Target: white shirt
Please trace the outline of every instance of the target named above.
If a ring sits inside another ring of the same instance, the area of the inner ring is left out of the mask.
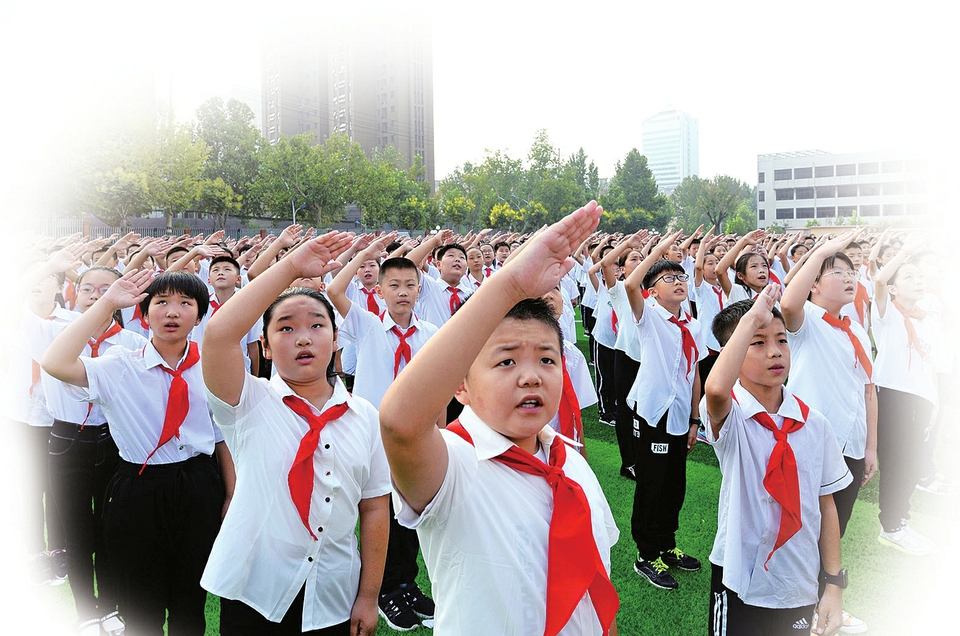
[[[121,313],[124,323],[124,328],[133,332],[147,339],[151,338],[151,329],[142,325],[139,319],[134,319],[133,317],[136,310],[136,306],[121,309]]]
[[[69,391],[80,399],[98,404],[102,407],[122,459],[135,464],[142,464],[157,445],[162,431],[172,376],[158,367],[170,368],[150,341],[143,348],[135,350],[115,348],[117,354],[95,358],[80,357],[86,371],[89,387],[69,386]],[[180,438],[175,436],[157,450],[147,463],[151,465],[181,462],[200,454],[213,455],[215,443],[224,439],[213,423],[208,406],[201,371],[201,362],[197,363],[182,373],[188,386],[189,410],[180,430]],[[177,367],[187,356],[186,350]]]
[[[450,308],[450,299],[453,293],[448,290],[448,283],[440,279],[435,279],[428,276],[421,276],[421,290],[415,305],[416,312],[425,320],[439,327],[446,323],[452,315]],[[457,287],[460,291],[460,301],[465,301],[470,294],[464,291],[463,287]]]
[[[583,354],[575,344],[564,341],[563,346],[564,362],[581,410],[598,403],[598,397],[589,370],[586,359]],[[549,426],[559,433],[559,412],[549,421]],[[582,443],[578,438],[575,442]]]
[[[370,313],[367,307],[367,295],[363,290],[363,286],[355,276],[351,282],[352,284],[348,285],[345,290],[345,295],[353,302],[359,305]],[[371,295],[377,304],[378,309],[377,314],[387,309],[385,301],[375,292]]]
[[[658,303],[651,303],[646,305],[640,322],[627,321],[622,328],[635,329],[641,342],[642,357],[639,371],[627,397],[627,404],[652,427],[656,427],[663,414],[669,411],[666,429],[669,435],[685,435],[689,433],[693,384],[696,374],[698,361],[708,355],[698,320],[691,318],[685,324],[693,337],[698,350],[689,372],[682,345],[682,334],[680,328],[669,321],[672,314]]]
[[[263,330],[262,316],[257,321],[244,336],[239,343],[244,359],[244,371],[251,371],[251,362],[248,351],[248,345],[255,343],[259,340]],[[197,326],[190,333],[190,340],[196,342],[202,348],[203,335],[206,327],[212,317],[216,311],[213,304],[214,301],[219,302],[214,294],[211,294],[209,307],[207,311]]]
[[[597,301],[594,311],[595,323],[592,332],[595,341],[599,344],[610,349],[615,347],[617,336],[612,327],[612,320],[613,304],[607,289],[601,280],[596,293]],[[631,323],[631,315],[620,316],[618,311],[618,331]],[[623,322],[626,317],[626,323]]]
[[[903,315],[893,304],[891,298],[887,299],[885,316],[881,319],[876,303],[872,307],[871,316],[874,336],[878,352],[874,365],[873,381],[878,387],[887,388],[916,395],[925,399],[936,405],[938,401],[937,388],[935,382],[935,345],[934,330],[929,318],[922,321],[910,319],[916,331],[923,356],[910,346]]]
[[[723,293],[721,287],[712,285],[703,278],[700,285],[696,287],[698,319],[701,323],[707,347],[711,350],[719,352],[721,347],[712,331],[712,324],[715,317],[721,310],[720,304]],[[721,296],[716,295],[718,290]]]
[[[562,304],[563,306],[561,315],[559,321],[564,341],[575,344],[577,340],[576,323],[574,309],[569,296],[565,290],[561,289]]]
[[[819,497],[839,491],[852,482],[852,477],[841,455],[831,428],[825,418],[812,408],[803,427],[787,436],[797,461],[800,492],[802,528],[772,555],[765,571],[764,564],[778,537],[782,508],[764,488],[763,478],[775,441],[774,434],[752,419],[755,414],[766,411],[738,381],[733,390],[736,397],[717,439],[713,439],[713,428],[707,424],[706,434],[719,459],[722,478],[720,491],[718,528],[710,558],[712,563],[723,567],[723,584],[737,594],[745,604],[769,608],[792,608],[816,604],[820,566],[819,550],[820,522]],[[777,427],[782,429],[784,417],[802,420],[799,404],[789,391],[783,388],[783,402],[778,413],[770,415]],[[699,404],[704,423],[709,422],[705,399]]]
[[[441,431],[448,450],[448,467],[440,490],[419,516],[394,491],[394,503],[398,521],[403,526],[417,530],[432,585],[437,612],[434,633],[438,636],[536,635],[544,632],[549,523],[553,512],[553,492],[543,477],[523,473],[491,460],[514,444],[485,424],[466,406],[458,419],[474,441],[474,447],[454,433]],[[590,506],[593,531],[601,558],[609,573],[611,547],[619,539],[619,533],[599,483],[584,459],[577,452],[567,451],[563,472],[582,487]],[[599,635],[603,632],[588,594],[584,595],[566,626],[558,633],[563,636]],[[556,436],[548,425],[539,434],[542,460]]]
[[[384,312],[381,318],[364,309],[363,306],[351,301],[351,306],[343,320],[340,331],[355,342],[357,355],[356,370],[353,392],[378,407],[386,391],[394,380],[395,353],[401,339],[391,330],[396,324],[388,312]],[[438,329],[435,325],[419,320],[415,314],[411,318],[410,327],[417,327],[412,335],[408,336],[407,341],[411,348],[411,356],[416,354],[426,342]],[[400,370],[406,367],[406,361],[401,358]]]
[[[607,290],[614,310],[617,312],[618,318],[627,318],[622,327],[618,331],[614,348],[625,353],[636,362],[641,361],[641,345],[635,329],[631,327],[633,320],[632,308],[622,280],[617,281],[614,286]],[[649,306],[650,302],[648,298],[645,302]]]
[[[833,327],[823,320],[825,309],[807,300],[804,306],[804,320],[797,332],[787,332],[791,355],[789,385],[792,392],[807,404],[824,415],[830,423],[843,454],[854,459],[864,458],[867,431],[866,416],[865,387],[870,381],[857,359],[853,345],[843,330]],[[865,352],[870,355],[871,345],[867,334],[855,320],[851,320],[851,330],[859,340]]]
[[[581,300],[581,304],[589,308],[594,309],[597,303],[597,291],[593,286],[590,280],[589,271],[593,264],[592,260],[588,257],[584,257],[584,262],[581,268],[582,271],[581,282],[584,287],[584,292]]]
[[[314,483],[308,520],[317,540],[304,527],[291,497],[287,478],[302,439],[309,429],[308,423],[283,403],[283,397],[295,394],[280,376],[267,380],[247,374],[238,404],[232,407],[207,392],[212,410],[236,463],[237,477],[235,493],[200,582],[203,588],[219,596],[242,601],[275,623],[281,620],[305,584],[302,629],[307,632],[348,621],[358,592],[361,566],[356,533],[359,501],[390,493],[389,472],[380,437],[377,411],[364,399],[350,396],[339,379],[322,410],[346,402],[349,408],[341,418],[329,422],[320,434],[320,443],[314,457]]]

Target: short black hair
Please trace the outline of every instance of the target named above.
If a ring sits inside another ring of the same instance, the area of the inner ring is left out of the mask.
[[[194,299],[198,306],[198,318],[205,316],[209,306],[209,292],[206,285],[195,275],[181,271],[161,273],[155,277],[145,291],[148,296],[139,304],[142,314],[147,315],[149,308],[150,302],[155,295],[167,293],[178,293]]]
[[[81,285],[84,279],[88,274],[99,271],[108,272],[116,278],[118,279],[122,276],[120,272],[114,268],[106,266],[99,266],[95,265],[84,271],[78,278],[76,282],[77,289]],[[122,314],[122,310],[118,309],[113,312],[113,318],[121,327],[125,327],[125,325]]]
[[[171,256],[180,252],[187,253],[190,251],[186,247],[180,246],[174,246],[167,251],[165,255],[165,259],[169,260]]]
[[[296,296],[306,296],[319,302],[326,312],[336,336],[337,331],[334,308],[326,297],[318,291],[305,287],[289,287],[280,294],[270,305],[263,314],[263,328],[262,335],[264,344],[269,345],[268,334],[268,327],[272,320],[276,309],[284,300]],[[327,381],[331,386],[335,386],[337,374],[335,366],[336,352],[334,350],[326,371]]]
[[[219,263],[228,263],[232,265],[236,270],[239,275],[241,269],[239,263],[235,259],[230,256],[226,255],[220,255],[213,258],[210,263],[211,268],[215,265]]]
[[[465,248],[461,245],[457,243],[452,243],[441,246],[437,249],[435,258],[438,260],[441,260],[445,254],[452,249],[458,250],[462,252],[465,258],[467,257]]]
[[[644,277],[642,283],[643,289],[648,289],[652,287],[657,279],[666,272],[674,272],[683,274],[685,271],[682,266],[674,261],[666,259],[659,259],[650,268]]]
[[[801,248],[809,250],[809,248],[802,242],[798,242],[790,247],[789,251],[789,255],[792,259],[794,256],[796,251]]]
[[[510,244],[504,241],[497,241],[493,246],[495,253],[501,247],[505,247],[510,248]]]
[[[416,277],[419,283],[420,277],[420,271],[416,264],[408,258],[402,257],[393,257],[383,261],[380,265],[378,276],[378,284],[382,282],[385,276],[385,272],[392,270],[409,270],[416,273]]]
[[[514,305],[505,315],[504,319],[512,319],[520,321],[537,321],[542,323],[556,332],[558,340],[559,351],[563,353],[563,334],[558,320],[551,307],[546,301],[538,297],[523,300]]]
[[[733,334],[742,317],[747,314],[756,300],[753,299],[736,302],[727,306],[714,317],[711,327],[713,333],[721,347],[725,346]],[[772,313],[774,318],[784,322],[781,312],[774,306]]]

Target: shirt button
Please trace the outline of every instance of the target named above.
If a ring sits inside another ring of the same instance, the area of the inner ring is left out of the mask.
[[[323,532],[323,527],[318,527],[318,532]]]
[[[313,557],[308,557],[308,562],[312,562],[313,561]]]
[[[326,497],[325,500],[325,502],[330,502],[331,498],[330,497]]]
[[[329,449],[330,448],[330,444],[325,444],[324,448],[327,449]]]
[[[331,475],[331,473],[332,472],[328,471],[326,473],[327,476]]]
[[[185,450],[184,449],[184,446],[180,446],[179,449],[181,451]]]
[[[768,542],[764,539],[760,541],[761,545],[766,545],[767,543]]]

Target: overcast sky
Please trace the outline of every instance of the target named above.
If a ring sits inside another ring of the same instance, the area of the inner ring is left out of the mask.
[[[908,4],[811,0],[781,4],[765,1],[627,3],[607,0],[572,3],[489,0],[474,4],[426,0],[433,36],[436,173],[438,179],[465,161],[481,161],[486,149],[502,149],[524,157],[536,131],[543,127],[565,156],[582,146],[604,176],[611,176],[616,161],[641,143],[641,121],[672,105],[699,118],[701,177],[724,173],[755,183],[758,153],[816,149],[838,152],[914,148],[933,153],[957,137],[957,119],[952,112],[958,41],[942,3],[912,2]],[[214,95],[240,97],[259,110],[260,40],[263,29],[282,19],[306,19],[312,13],[343,15],[342,4],[291,0],[251,1],[172,0],[148,9],[126,0],[90,0],[84,3],[5,2],[0,8],[1,48],[9,72],[4,106],[12,140],[25,142],[56,131],[55,125],[120,70],[155,69],[163,78],[181,119],[191,119],[197,105]],[[367,19],[381,19],[402,0],[387,3],[355,0],[348,11]]]

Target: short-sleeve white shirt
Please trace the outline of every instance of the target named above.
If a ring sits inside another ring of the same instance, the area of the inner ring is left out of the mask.
[[[684,435],[689,433],[693,385],[699,360],[707,356],[707,351],[699,321],[690,317],[686,325],[694,339],[697,349],[689,374],[682,344],[682,333],[678,326],[670,322],[671,313],[657,302],[647,304],[639,322],[629,321],[621,327],[635,330],[641,342],[641,364],[636,378],[628,394],[627,403],[652,427],[656,427],[663,414],[669,411],[666,429],[669,435]]]
[[[246,603],[271,621],[279,622],[305,584],[302,630],[316,630],[349,620],[359,587],[361,565],[356,530],[359,501],[390,493],[389,471],[380,436],[377,411],[364,399],[350,396],[339,379],[323,410],[346,401],[349,408],[343,416],[328,423],[321,432],[319,447],[314,456],[314,483],[308,519],[317,541],[303,525],[289,491],[288,474],[309,424],[283,404],[283,397],[295,394],[280,376],[268,380],[247,374],[238,404],[232,407],[208,393],[209,402],[237,466],[236,490],[201,579],[201,586],[214,594]]]
[[[618,318],[626,318],[623,324],[624,328],[618,329],[614,348],[624,352],[633,360],[637,362],[641,361],[641,345],[636,330],[631,327],[633,314],[629,299],[625,289],[623,281],[617,281],[614,286],[607,289],[613,309],[617,312]],[[646,303],[650,304],[649,298]]]
[[[878,352],[874,365],[873,381],[878,387],[891,389],[916,395],[925,399],[936,405],[938,401],[935,373],[935,331],[929,319],[920,321],[911,318],[923,355],[910,346],[903,315],[888,298],[884,317],[881,318],[876,303],[872,307],[871,316],[874,336]]]
[[[826,313],[825,309],[807,300],[804,306],[804,319],[800,329],[787,333],[791,351],[791,364],[789,382],[791,392],[826,417],[832,427],[843,454],[854,459],[861,459],[865,456],[866,434],[866,416],[865,387],[870,381],[857,359],[853,345],[845,332],[828,324],[823,318]],[[851,329],[868,355],[872,348],[867,334],[855,320],[851,320]]]
[[[459,419],[475,443],[475,447],[451,432],[441,431],[448,449],[448,467],[440,490],[419,516],[394,491],[394,502],[399,524],[417,530],[431,582],[437,609],[434,633],[438,636],[486,636],[490,634],[532,635],[544,632],[548,537],[553,508],[553,491],[542,477],[524,474],[491,459],[514,444],[485,424],[466,406]],[[609,573],[611,548],[620,535],[597,479],[579,452],[567,452],[563,472],[582,487],[590,506],[592,527],[599,552]],[[588,593],[584,595],[566,626],[558,633],[562,636],[599,636],[603,632]],[[548,425],[539,434],[543,459],[557,436]]]
[[[564,362],[581,410],[598,403],[598,398],[588,367],[587,362],[583,354],[575,344],[564,341],[563,346]],[[554,430],[559,432],[559,412],[551,420],[549,424]],[[574,441],[582,443],[582,439]]]
[[[706,426],[706,434],[719,459],[722,478],[720,493],[718,528],[710,558],[712,563],[723,567],[723,584],[737,594],[745,604],[767,608],[792,608],[815,604],[818,599],[820,518],[819,497],[839,491],[851,483],[852,476],[844,461],[830,426],[821,413],[811,409],[803,427],[787,436],[797,461],[801,504],[801,529],[773,554],[764,570],[764,564],[778,537],[782,508],[764,488],[763,478],[775,441],[774,435],[751,418],[765,409],[738,381],[733,390],[736,398],[716,440],[711,426]],[[778,413],[770,415],[776,425],[782,428],[784,417],[803,420],[798,402],[789,391],[783,388],[783,401]],[[705,399],[699,404],[703,422],[709,422]]]
[[[450,299],[453,293],[448,290],[448,283],[440,279],[435,279],[428,276],[421,276],[421,290],[415,306],[418,314],[423,319],[439,327],[446,323],[452,315],[450,308]],[[461,302],[465,300],[471,294],[464,291],[463,287],[457,287],[460,291]]]
[[[597,293],[597,301],[594,311],[595,323],[592,332],[593,337],[597,343],[610,349],[615,347],[617,336],[612,327],[612,317],[613,307],[611,298],[606,287],[601,280]],[[618,331],[624,327],[624,316],[620,316],[618,311]],[[626,316],[627,324],[631,322],[630,315]]]
[[[719,286],[714,286],[704,279],[696,288],[698,319],[701,323],[707,347],[711,350],[719,352],[721,347],[712,331],[712,323],[717,314],[722,310],[721,305],[722,291]]]

